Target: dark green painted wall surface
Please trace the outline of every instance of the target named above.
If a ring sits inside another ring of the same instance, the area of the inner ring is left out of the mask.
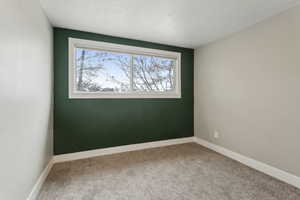
[[[54,151],[55,155],[109,147],[169,139],[179,138],[193,136],[193,72],[194,50],[147,42],[128,39],[72,30],[58,28],[54,28]],[[182,99],[68,99],[68,37],[122,44],[157,49],[172,51],[181,52],[181,75]]]

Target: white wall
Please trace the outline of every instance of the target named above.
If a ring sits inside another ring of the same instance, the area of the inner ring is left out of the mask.
[[[291,173],[300,176],[300,67],[300,5],[281,14],[224,39],[215,42],[196,50],[195,55],[195,135],[206,140]],[[216,139],[212,136],[215,129],[221,133],[220,138]]]
[[[52,155],[52,127],[51,123],[52,81],[52,29],[47,19],[43,13],[37,0],[0,0],[0,106],[0,200],[23,200],[27,198],[37,179],[48,162]]]

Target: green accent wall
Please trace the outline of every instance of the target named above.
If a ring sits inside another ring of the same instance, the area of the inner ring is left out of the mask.
[[[55,155],[116,146],[171,139],[187,137],[193,136],[193,72],[194,50],[166,45],[98,34],[59,28],[54,28],[54,153]],[[172,51],[181,52],[181,87],[182,99],[68,99],[68,39],[69,37],[121,44]]]

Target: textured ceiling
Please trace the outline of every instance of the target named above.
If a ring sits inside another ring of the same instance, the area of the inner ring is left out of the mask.
[[[185,47],[194,48],[209,42],[219,39],[281,12],[297,4],[298,0],[40,0],[45,11],[54,26],[98,33],[129,38],[161,43]]]

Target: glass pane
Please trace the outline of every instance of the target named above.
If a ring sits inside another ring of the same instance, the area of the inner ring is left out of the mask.
[[[137,56],[139,55],[133,57],[133,89],[136,91],[145,91],[158,92],[175,91],[175,84],[176,82],[175,77],[176,77],[175,73],[175,69],[176,59],[171,59],[158,57],[148,56]]]
[[[131,56],[127,54],[107,52],[98,50],[85,49],[81,48],[76,48],[76,65],[75,69],[76,79],[76,87],[77,91],[84,92],[114,92],[118,93],[123,92],[128,92],[130,89],[130,66]]]

